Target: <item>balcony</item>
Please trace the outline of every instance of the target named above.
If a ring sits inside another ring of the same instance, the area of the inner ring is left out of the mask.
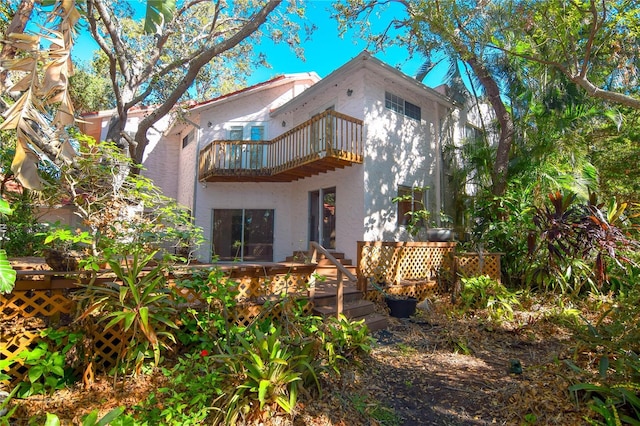
[[[335,111],[327,110],[270,141],[243,141],[224,140],[214,141],[201,150],[199,158],[199,180],[205,182],[289,182],[363,162],[363,121]]]

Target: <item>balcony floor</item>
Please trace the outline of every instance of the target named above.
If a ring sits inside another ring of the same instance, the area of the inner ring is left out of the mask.
[[[282,167],[283,171],[277,171],[271,172],[260,169],[253,170],[249,169],[215,169],[206,175],[201,177],[201,182],[291,182],[308,177],[362,163],[362,159],[349,160],[335,156],[329,156],[311,161],[303,162],[298,165]]]

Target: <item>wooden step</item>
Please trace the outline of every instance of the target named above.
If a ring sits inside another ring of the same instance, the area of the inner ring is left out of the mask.
[[[364,320],[370,332],[372,332],[389,327],[388,326],[388,317],[377,313],[373,302],[360,299],[359,300],[343,304],[343,314],[350,320],[355,321]],[[336,317],[336,306],[335,305],[318,306],[314,307],[314,313],[321,316],[328,317]]]
[[[375,303],[361,299],[358,300],[351,301],[343,303],[343,314],[348,318],[355,318],[362,317],[375,312]],[[322,316],[336,316],[336,304],[332,305],[316,305],[313,311]]]
[[[370,332],[374,332],[379,330],[388,328],[389,324],[388,317],[377,313],[373,313],[364,317],[366,324]]]
[[[336,285],[331,283],[322,283],[322,285],[317,286],[314,296],[314,302],[315,306],[336,306]],[[345,285],[343,291],[343,300],[345,304],[362,299],[362,293],[355,288],[355,286],[349,285]]]
[[[335,269],[335,266],[330,260],[326,258],[321,258],[323,259],[318,259],[317,258],[316,263],[319,267],[324,266],[334,267]],[[353,264],[352,259],[341,258],[337,259],[341,265],[345,266],[349,266]]]
[[[323,277],[327,280],[332,281],[336,281],[338,273],[337,268],[333,267],[317,267],[314,273],[319,276]],[[352,275],[356,276],[357,272],[355,266],[344,266]],[[346,279],[344,275],[342,276]]]

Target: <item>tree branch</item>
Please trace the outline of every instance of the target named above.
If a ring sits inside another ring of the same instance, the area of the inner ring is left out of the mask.
[[[235,47],[252,34],[265,22],[270,13],[279,6],[282,0],[271,0],[250,19],[247,24],[242,27],[232,36],[210,47],[189,61],[189,67],[185,76],[162,104],[139,122],[135,138],[138,145],[136,150],[136,154],[134,158],[137,164],[141,164],[144,150],[148,142],[147,135],[147,131],[162,117],[169,113],[195,80],[202,67],[212,60],[215,57]]]

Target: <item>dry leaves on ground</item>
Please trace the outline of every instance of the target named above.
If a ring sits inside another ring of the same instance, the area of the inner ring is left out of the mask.
[[[567,389],[573,375],[561,360],[571,354],[570,334],[547,319],[541,306],[530,312],[519,313],[514,321],[499,324],[488,320],[480,312],[476,315],[453,315],[451,307],[445,299],[434,299],[427,310],[408,320],[392,320],[389,329],[374,333],[377,342],[371,354],[363,360],[361,368],[354,371],[345,371],[339,379],[327,384],[321,397],[301,401],[294,419],[279,418],[271,420],[273,425],[352,426],[363,425],[442,425],[545,424],[554,425],[581,424],[588,413],[585,406],[575,406]],[[127,381],[123,386],[113,387],[110,379],[104,378],[87,390],[79,387],[57,392],[51,397],[34,396],[21,405],[18,424],[27,424],[29,419],[49,412],[58,414],[65,424],[79,424],[80,417],[96,408],[103,414],[118,406],[132,407],[144,401],[147,395],[163,383],[163,378],[158,374]],[[521,374],[510,373],[511,360],[519,360],[523,370]]]

